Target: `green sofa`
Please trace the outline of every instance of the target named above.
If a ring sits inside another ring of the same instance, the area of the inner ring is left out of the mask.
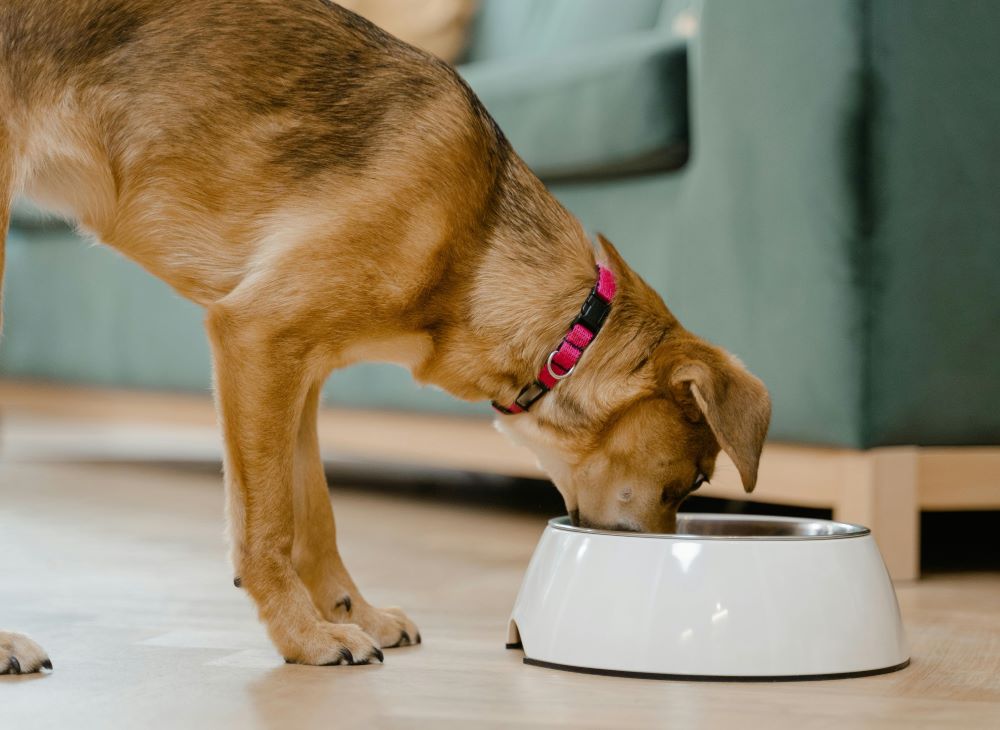
[[[1000,5],[990,2],[839,0],[617,0],[485,0],[475,24],[467,61],[460,68],[524,157],[589,229],[607,234],[689,328],[737,353],[771,388],[774,403],[773,440],[864,448],[890,444],[963,445],[1000,443],[1000,44],[995,39]],[[87,247],[73,231],[21,207],[8,240],[6,331],[0,353],[0,373],[143,388],[208,390],[210,370],[200,311],[112,251]],[[404,370],[366,364],[335,374],[328,385],[328,400],[353,406],[488,414],[485,404],[465,404],[412,384]]]

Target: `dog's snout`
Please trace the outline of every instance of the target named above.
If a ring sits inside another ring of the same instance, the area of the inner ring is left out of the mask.
[[[613,531],[624,532],[641,532],[641,530],[634,526],[622,523],[620,523],[613,526],[609,529]]]

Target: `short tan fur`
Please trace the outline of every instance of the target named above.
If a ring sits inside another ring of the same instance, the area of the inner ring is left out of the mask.
[[[331,370],[364,359],[394,360],[410,368],[415,378],[465,399],[511,401],[560,338],[593,285],[597,259],[615,272],[620,290],[608,321],[574,373],[526,414],[499,418],[500,428],[534,451],[564,496],[569,511],[584,525],[667,531],[700,473],[710,477],[721,444],[735,461],[747,489],[752,489],[771,408],[766,389],[733,358],[684,329],[655,294],[602,237],[597,251],[576,219],[555,200],[514,151],[473,93],[448,65],[391,37],[352,13],[324,0],[5,0],[0,9],[0,230],[6,231],[10,202],[19,192],[64,215],[204,308],[213,353],[216,397],[226,445],[225,464],[232,561],[240,583],[253,597],[274,644],[289,661],[311,664],[365,663],[382,658],[381,648],[419,641],[418,628],[398,609],[379,609],[365,602],[340,558],[315,429],[320,386]]]

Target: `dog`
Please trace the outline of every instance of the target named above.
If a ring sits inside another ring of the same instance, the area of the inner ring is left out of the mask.
[[[419,630],[401,610],[366,603],[341,560],[315,426],[321,384],[332,370],[366,359],[408,366],[417,382],[437,385],[461,399],[494,401],[500,429],[535,453],[578,525],[626,530],[671,531],[679,504],[712,475],[720,447],[731,457],[748,492],[753,489],[771,412],[767,390],[737,359],[684,329],[657,295],[602,236],[595,243],[520,159],[474,94],[451,67],[326,0],[5,0],[0,6],[0,229],[6,232],[12,198],[20,193],[61,214],[203,307],[213,356],[214,390],[224,438],[228,529],[236,583],[251,595],[273,643],[286,661],[313,665],[383,662],[383,648],[421,642]],[[43,651],[23,636],[0,633],[0,667],[16,673],[51,665]]]

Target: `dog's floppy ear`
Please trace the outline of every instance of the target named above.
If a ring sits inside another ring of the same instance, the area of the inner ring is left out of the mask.
[[[682,399],[689,392],[714,434],[722,449],[729,455],[739,472],[745,491],[752,492],[756,484],[759,460],[768,428],[771,409],[770,398],[762,382],[746,370],[737,361],[724,355],[720,357],[681,360],[670,374],[671,390]]]

